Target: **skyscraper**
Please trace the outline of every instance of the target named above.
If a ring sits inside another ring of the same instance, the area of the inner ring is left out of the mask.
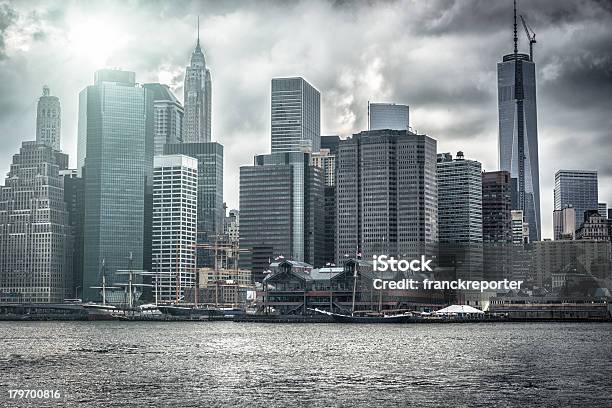
[[[271,152],[318,152],[320,148],[320,92],[301,77],[293,78],[273,78],[271,85]]]
[[[483,259],[482,247],[483,241],[482,186],[481,163],[474,160],[468,160],[464,158],[463,152],[458,152],[454,161],[451,154],[447,153],[438,154],[437,163],[438,211],[438,230],[439,254],[440,266],[455,266],[457,277],[474,280],[482,278]],[[452,265],[445,265],[445,261]]]
[[[152,243],[152,271],[158,274],[153,278],[155,296],[158,301],[165,302],[174,301],[184,295],[186,288],[191,288],[195,286],[196,264],[196,240],[198,160],[184,155],[161,155],[154,158],[153,208]]]
[[[51,96],[49,87],[45,85],[43,88],[43,95],[39,98],[37,106],[36,129],[36,142],[49,146],[56,150],[60,150],[61,127],[61,108],[59,98],[56,96]]]
[[[608,212],[607,203],[600,203],[602,202],[598,203],[598,210],[601,216],[602,216],[607,219],[608,217]]]
[[[391,103],[368,103],[369,125],[369,130],[389,129],[394,130],[409,130],[409,106],[407,105]]]
[[[313,153],[311,157],[312,164],[322,169],[324,180],[324,253],[323,257],[325,264],[335,263],[336,258],[335,253],[336,217],[336,155],[332,153],[329,148],[321,148],[320,153]],[[335,148],[337,152],[337,145]]]
[[[182,106],[176,97],[166,84],[148,83],[143,86],[150,91],[153,98],[154,108],[154,155],[164,155],[164,145],[172,143],[181,143],[183,140],[182,132],[184,111]]]
[[[213,243],[218,235],[223,233],[223,225],[225,214],[223,198],[223,164],[224,150],[222,144],[215,142],[197,143],[166,144],[164,148],[164,154],[169,155],[181,154],[198,159],[198,165],[197,232],[198,244]],[[199,248],[197,255],[197,267],[214,266],[214,258],[210,251]]]
[[[340,142],[336,164],[337,229],[336,236],[336,255],[338,263],[359,253],[366,259],[375,254],[386,254],[407,259],[413,259],[422,255],[431,256],[435,253],[435,244],[438,238],[438,195],[436,171],[436,141],[425,135],[418,135],[405,130],[375,130],[361,132]]]
[[[15,302],[61,302],[72,294],[72,264],[71,231],[68,219],[60,170],[66,168],[67,156],[49,146],[35,142],[23,142],[19,154],[13,155],[13,161],[4,186],[0,188],[0,300]]]
[[[72,244],[73,252],[72,261],[73,259],[72,274],[73,294],[74,298],[80,298],[83,292],[83,249],[84,219],[84,179],[78,176],[78,171],[75,169],[60,170],[59,174],[63,181],[64,191],[64,198],[67,208],[68,222],[72,231]]]
[[[263,246],[272,246],[273,256],[283,256],[287,259],[309,263],[314,266],[321,266],[323,257],[324,211],[323,197],[324,193],[321,169],[311,164],[309,154],[300,152],[288,152],[254,156],[254,166],[241,166],[240,174],[240,248],[247,249]],[[245,263],[253,263],[247,254]]]
[[[598,210],[598,180],[597,171],[579,170],[560,170],[555,173],[554,202],[554,210],[561,210],[569,206],[575,208],[576,228],[579,228],[583,221],[585,212],[591,210]]]
[[[207,68],[204,54],[200,46],[199,29],[199,19],[198,22],[198,36],[196,46],[192,54],[190,64],[186,69],[184,85],[184,112],[183,135],[183,141],[187,143],[206,142],[211,142],[211,115],[212,111],[211,100],[212,87],[210,70]]]
[[[105,262],[107,284],[125,282],[125,276],[115,275],[116,270],[126,269],[130,255],[133,260],[132,269],[150,268],[150,249],[153,161],[153,98],[148,90],[135,84],[135,76],[133,72],[117,70],[101,70],[96,72],[94,84],[83,89],[79,95],[78,152],[78,163],[85,180],[83,300],[99,300],[99,290],[90,288],[101,284],[101,265]]]
[[[482,172],[482,207],[483,229],[483,279],[488,280],[497,280],[506,278],[510,276],[510,266],[509,262],[512,248],[511,192],[510,173],[505,171]]]
[[[539,240],[541,236],[540,197],[536,93],[535,63],[530,55],[517,53],[517,33],[516,8],[514,14],[514,52],[503,57],[503,61],[497,64],[498,84],[499,132],[499,163],[500,169],[510,172],[512,178],[516,180],[515,209],[524,211],[525,220],[529,225],[531,241]]]

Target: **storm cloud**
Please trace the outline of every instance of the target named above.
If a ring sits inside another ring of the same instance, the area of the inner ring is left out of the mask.
[[[497,169],[497,116],[496,63],[512,49],[512,1],[452,0],[415,1],[277,1],[96,1],[54,1],[0,2],[0,173],[5,174],[21,142],[35,138],[36,101],[45,83],[62,102],[62,146],[75,166],[78,92],[93,81],[93,71],[107,66],[135,71],[138,82],[166,82],[182,101],[184,70],[195,44],[197,15],[201,22],[201,40],[213,81],[213,139],[225,145],[225,199],[231,209],[238,206],[238,166],[252,163],[252,155],[270,152],[270,78],[277,76],[303,76],[322,92],[322,133],[347,136],[367,127],[367,101],[409,103],[412,128],[438,139],[438,151],[464,151],[467,157],[481,161],[485,170]],[[612,203],[612,162],[609,157],[612,145],[612,3],[605,1],[519,1],[519,10],[536,33],[535,58],[537,65],[540,168],[544,237],[551,236],[553,173],[560,168],[594,169],[599,171],[601,201]],[[520,51],[529,51],[523,29],[519,24]]]

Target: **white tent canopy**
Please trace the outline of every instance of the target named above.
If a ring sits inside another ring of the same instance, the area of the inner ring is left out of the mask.
[[[433,312],[437,315],[465,314],[484,314],[484,312],[480,310],[470,306],[466,305],[452,305],[443,309]]]

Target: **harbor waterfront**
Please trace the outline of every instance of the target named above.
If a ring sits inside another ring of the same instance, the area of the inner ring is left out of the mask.
[[[156,407],[179,406],[267,406],[272,407],[305,406],[313,407],[346,406],[383,406],[468,406],[472,407],[515,406],[559,407],[564,406],[607,407],[612,397],[608,382],[612,372],[612,323],[540,323],[417,325],[385,325],[293,324],[289,325],[239,324],[229,322],[175,323],[111,322],[0,322],[0,406],[21,406],[33,402],[9,398],[9,390],[26,388],[59,390],[60,399],[34,402],[46,406],[139,406]]]

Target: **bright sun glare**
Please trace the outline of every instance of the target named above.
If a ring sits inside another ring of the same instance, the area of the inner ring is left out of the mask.
[[[123,37],[114,24],[98,19],[95,20],[81,21],[73,26],[68,35],[69,47],[77,58],[84,58],[89,60],[97,65],[105,65],[108,59],[118,48],[123,39]]]

